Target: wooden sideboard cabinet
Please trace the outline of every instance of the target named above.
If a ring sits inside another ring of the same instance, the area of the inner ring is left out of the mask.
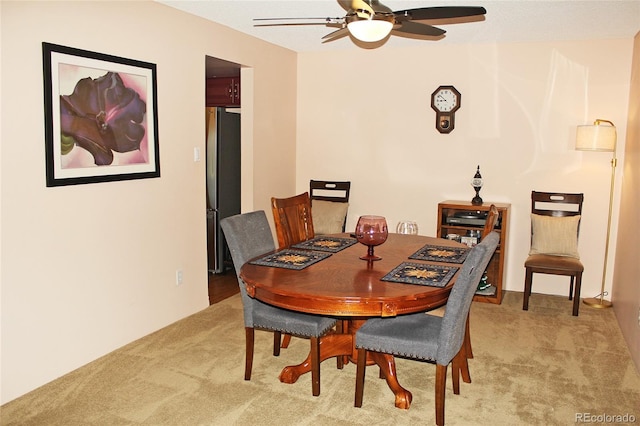
[[[495,205],[499,213],[498,221],[495,228],[500,234],[500,242],[487,267],[487,274],[488,282],[492,285],[487,289],[476,293],[473,300],[498,304],[502,303],[503,293],[503,288],[505,277],[504,270],[506,262],[510,208],[511,204],[486,202],[479,206],[472,205],[470,201],[447,200],[438,204],[438,210],[437,237],[446,238],[448,234],[457,234],[463,237],[468,235],[472,232],[482,232],[484,225],[484,217],[476,218],[487,213],[492,203]]]
[[[229,107],[240,106],[240,77],[217,77],[206,79],[206,107]]]

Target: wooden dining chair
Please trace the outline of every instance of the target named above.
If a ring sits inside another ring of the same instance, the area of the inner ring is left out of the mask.
[[[496,206],[493,204],[491,204],[488,211],[487,216],[481,237],[481,240],[485,238],[490,232],[494,230],[499,218],[499,213]]]
[[[375,318],[367,320],[365,324],[356,331],[355,343],[358,353],[356,378],[355,407],[362,407],[367,353],[377,364],[390,362],[381,355],[385,354],[423,361],[430,361],[436,363],[435,400],[436,425],[444,425],[446,376],[448,365],[452,363],[452,378],[454,394],[459,394],[459,383],[460,371],[468,367],[464,344],[465,324],[470,310],[470,306],[478,283],[498,245],[499,237],[498,232],[492,232],[479,244],[472,248],[464,262],[448,298],[444,317],[428,315],[421,313],[404,315],[388,318]]]
[[[314,396],[320,395],[320,358],[319,337],[325,334],[338,324],[336,319],[322,316],[305,314],[275,307],[252,298],[247,293],[246,286],[240,275],[241,267],[251,259],[274,250],[273,237],[264,210],[223,218],[220,223],[226,238],[238,279],[243,306],[246,346],[245,369],[245,380],[250,380],[251,376],[254,350],[254,329],[260,329],[274,332],[274,340],[273,355],[278,356],[280,352],[281,333],[303,337],[310,339],[311,350],[312,392]]]
[[[284,248],[297,243],[313,238],[315,235],[309,193],[306,192],[298,195],[286,198],[271,198],[272,211],[275,225],[279,248]]]
[[[582,206],[584,197],[582,193],[560,193],[531,191],[531,248],[528,257],[525,262],[525,282],[523,300],[523,310],[527,310],[532,289],[533,273],[570,276],[569,300],[573,300],[572,316],[578,316],[580,301],[581,282],[584,267],[579,259],[578,246],[579,229],[582,212]]]
[[[315,235],[309,194],[307,192],[288,198],[271,198],[272,210],[280,249],[315,237]],[[281,348],[288,348],[291,338],[291,334],[285,333],[282,339]],[[343,368],[344,360],[338,356],[337,365],[339,369]],[[343,330],[344,322],[340,321],[337,326],[338,331]]]
[[[309,193],[314,219],[314,230],[317,235],[345,232],[351,184],[351,181],[340,181],[310,180]]]

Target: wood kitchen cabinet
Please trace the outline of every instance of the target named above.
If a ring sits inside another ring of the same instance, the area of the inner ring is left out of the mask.
[[[240,77],[217,77],[215,78],[206,78],[206,107],[240,107]]]
[[[487,278],[491,286],[487,289],[476,293],[473,300],[498,304],[502,303],[506,260],[510,209],[511,205],[507,203],[499,203],[485,202],[479,206],[472,205],[470,201],[459,201],[449,200],[438,203],[438,210],[437,237],[446,238],[448,234],[457,234],[463,237],[475,232],[482,232],[487,213],[492,203],[495,205],[499,213],[498,221],[494,230],[500,233],[500,242],[487,267]]]

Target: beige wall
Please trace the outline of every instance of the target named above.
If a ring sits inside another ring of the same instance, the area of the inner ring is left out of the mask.
[[[243,210],[269,209],[269,193],[294,191],[295,156],[279,154],[295,152],[296,54],[156,3],[148,2],[0,2],[1,25],[1,142],[0,147],[1,213],[1,399],[3,403],[157,329],[208,306],[205,222],[205,163],[192,161],[194,146],[204,152],[204,97],[205,55],[213,56],[244,65],[243,74]],[[161,178],[53,188],[45,188],[42,53],[43,41],[157,64]],[[178,288],[175,283],[175,269],[184,270],[184,284]]]
[[[638,371],[640,371],[640,262],[638,262],[640,250],[640,228],[638,224],[640,208],[640,32],[635,37],[633,57],[628,121],[627,126],[625,157],[625,161],[619,164],[618,173],[623,175],[622,194],[620,206],[619,229],[619,234],[614,274],[614,283],[612,298],[615,312]]]
[[[422,234],[435,234],[438,201],[450,199],[471,200],[474,194],[470,181],[478,164],[485,181],[480,194],[485,201],[508,202],[512,204],[506,285],[506,290],[523,291],[524,261],[528,253],[530,237],[530,194],[532,190],[568,192],[584,192],[585,198],[579,245],[585,268],[582,291],[583,297],[593,297],[600,292],[608,209],[611,154],[574,151],[576,126],[602,117],[617,124],[621,150],[625,143],[633,39],[624,40],[468,45],[449,45],[425,42],[424,47],[407,50],[356,49],[341,53],[305,53],[299,55],[298,68],[297,187],[299,192],[307,188],[309,179],[343,179],[352,181],[351,200],[347,227],[352,230],[361,214],[378,214],[386,217],[392,230],[400,219],[416,220]],[[430,106],[430,95],[438,86],[453,84],[462,93],[461,108],[456,114],[456,129],[445,136],[435,131],[435,113]],[[536,275],[533,286],[534,293],[568,294],[568,278]],[[610,276],[606,288],[611,291]]]

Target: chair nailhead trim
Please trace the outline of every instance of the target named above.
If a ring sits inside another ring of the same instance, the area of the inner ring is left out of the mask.
[[[318,337],[323,335],[327,332],[332,329],[335,324],[320,331],[317,336],[314,334],[310,334],[302,333],[296,330],[291,330],[283,328],[275,328],[271,325],[267,326],[254,323],[254,328],[256,328],[271,331],[275,331],[287,334],[306,337]]]
[[[385,353],[397,356],[405,357],[420,360],[431,361],[435,362],[435,358],[425,357],[411,353],[407,353],[396,351],[392,352],[378,348],[359,346],[355,345],[357,349],[366,349],[367,351],[371,351],[376,352]]]

